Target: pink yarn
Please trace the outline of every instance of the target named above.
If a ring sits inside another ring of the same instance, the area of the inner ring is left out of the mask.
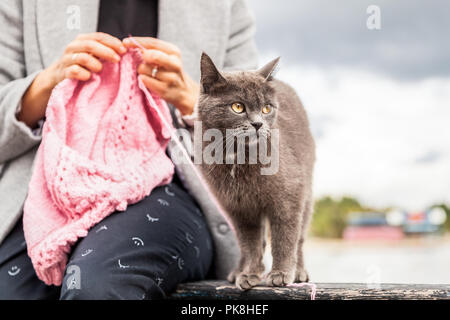
[[[136,69],[141,61],[139,50],[134,48],[124,55],[119,63],[104,62],[102,71],[85,82],[65,80],[55,87],[48,104],[42,142],[37,153],[27,199],[24,205],[24,231],[30,257],[38,277],[47,284],[60,285],[71,247],[80,237],[86,236],[89,229],[116,210],[123,211],[128,205],[139,201],[149,194],[154,187],[171,182],[174,170],[173,164],[164,151],[173,131],[169,109],[163,100],[149,92],[137,76]]]
[[[286,286],[291,287],[310,287],[311,291],[311,300],[315,300],[316,292],[317,288],[315,284],[313,283],[307,282],[303,282],[305,283],[293,283]]]

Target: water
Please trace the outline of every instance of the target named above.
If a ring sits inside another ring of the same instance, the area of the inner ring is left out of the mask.
[[[450,236],[438,237],[411,238],[395,241],[360,241],[356,242],[340,240],[307,239],[305,246],[305,259],[307,268],[312,282],[318,282],[377,283],[411,283],[434,284],[450,284]]]

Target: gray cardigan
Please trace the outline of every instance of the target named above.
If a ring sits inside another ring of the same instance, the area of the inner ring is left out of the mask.
[[[37,74],[43,69],[47,67],[61,55],[66,45],[80,33],[96,32],[99,0],[0,0],[0,77],[0,243],[21,217],[34,159],[41,137],[35,134],[23,123],[15,118],[21,106],[21,98]],[[200,75],[199,61],[202,50],[210,55],[216,64],[224,69],[255,69],[257,65],[257,53],[253,37],[254,33],[254,22],[244,0],[223,0],[219,1],[203,0],[190,1],[172,0],[159,0],[159,15],[158,38],[175,43],[182,51],[185,70],[194,80],[199,81]],[[206,197],[203,188],[186,165],[178,165],[177,168],[186,186],[205,212],[214,240],[216,252],[215,269],[217,278],[224,278],[237,261],[239,251],[235,236],[210,200]],[[68,21],[73,12],[73,8],[80,10],[80,28],[76,29]],[[171,154],[178,154],[171,143]]]

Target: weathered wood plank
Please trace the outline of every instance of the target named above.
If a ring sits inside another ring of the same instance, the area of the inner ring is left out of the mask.
[[[431,300],[450,299],[450,285],[418,284],[380,284],[378,288],[369,288],[366,284],[350,283],[317,283],[316,300],[371,300],[375,299],[390,300],[413,300],[417,299],[424,300]],[[179,285],[175,293],[171,295],[170,299],[193,299],[222,300],[233,300],[237,299],[248,300],[307,300],[311,298],[311,289],[307,287],[289,287],[277,288],[258,286],[250,290],[243,292],[227,282],[223,281],[202,281],[198,282],[188,283]]]

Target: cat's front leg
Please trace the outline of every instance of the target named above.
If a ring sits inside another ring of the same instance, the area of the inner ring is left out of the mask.
[[[305,267],[304,258],[303,247],[304,241],[307,231],[313,212],[313,201],[311,195],[310,200],[306,201],[305,207],[302,214],[302,218],[301,231],[297,247],[297,258],[296,269],[295,282],[309,282],[309,276],[307,271]]]
[[[281,215],[277,214],[269,218],[271,233],[272,254],[273,260],[272,269],[266,277],[266,284],[270,286],[286,286],[286,285],[294,282],[296,274],[297,248],[301,226],[300,225],[300,216],[296,214]]]
[[[235,283],[238,288],[242,290],[247,290],[259,284],[262,279],[262,275],[264,271],[263,257],[264,219],[249,219],[246,217],[235,217],[233,220],[235,227],[241,251],[241,257],[239,267],[228,276],[228,280]]]
[[[296,271],[295,276],[295,282],[308,282],[309,280],[309,276],[307,271],[304,265],[304,258],[303,249],[304,237],[302,233],[298,242],[297,255]]]

